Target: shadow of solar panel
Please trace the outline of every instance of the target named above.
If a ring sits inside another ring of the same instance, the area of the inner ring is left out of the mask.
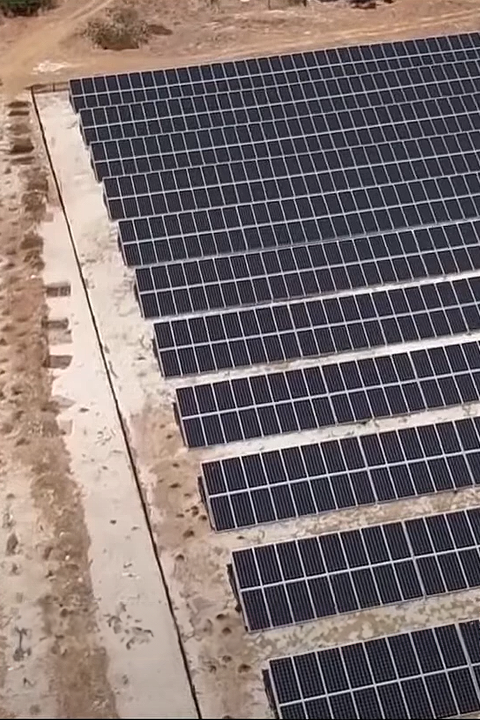
[[[471,342],[333,364],[287,371],[179,388],[176,392],[176,406],[185,441],[189,447],[199,447],[317,428],[344,423],[364,422],[377,417],[390,417],[474,401],[480,399],[480,348],[478,342]]]
[[[217,532],[317,514],[475,486],[480,480],[480,418],[469,418],[461,420],[342,439],[208,462],[202,465],[201,487],[212,526]],[[431,532],[446,551],[451,548],[441,524],[427,521]]]
[[[478,648],[480,644],[480,622],[476,621],[440,626],[309,653],[270,660],[265,676],[267,692],[277,716],[284,718],[386,718],[443,718],[477,712],[480,708],[480,694],[478,682]]]
[[[480,507],[469,510],[425,517],[303,539],[239,550],[232,553],[232,579],[242,610],[247,629],[251,632],[301,623],[328,616],[352,612],[399,602],[480,587]]]

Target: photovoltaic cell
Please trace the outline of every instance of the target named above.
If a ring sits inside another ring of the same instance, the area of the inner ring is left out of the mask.
[[[168,377],[186,375],[258,364],[279,362],[463,333],[480,329],[480,277],[433,284],[403,287],[393,290],[275,305],[200,317],[193,317],[154,324],[156,351],[163,374]]]
[[[412,719],[444,718],[476,712],[480,709],[479,668],[480,622],[475,621],[436,627],[303,654],[270,660],[265,676],[267,691],[279,717],[317,720],[321,718],[356,718],[363,720],[367,718],[405,718]]]
[[[201,487],[212,526],[217,532],[349,508],[475,486],[480,482],[480,417],[341,439],[202,463]],[[430,531],[448,548],[447,535],[440,524],[428,524]]]
[[[301,623],[328,616],[356,611],[480,586],[480,509],[475,509],[425,517],[269,545],[261,545],[232,552],[233,580],[248,631],[252,632]],[[437,543],[435,532],[430,533],[430,526],[442,526],[446,536]],[[379,547],[385,550],[381,561],[374,555]],[[461,539],[455,535],[460,527],[462,532]],[[361,673],[361,662],[355,671]],[[450,548],[444,549],[445,540]]]
[[[317,428],[339,424],[359,422],[381,417],[388,417],[480,400],[480,349],[478,341],[464,344],[429,348],[421,350],[263,375],[251,375],[247,377],[179,388],[176,392],[176,407],[186,443],[189,447],[199,447]]]

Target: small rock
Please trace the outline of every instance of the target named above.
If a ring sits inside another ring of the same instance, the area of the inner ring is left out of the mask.
[[[11,555],[15,554],[17,548],[19,543],[18,539],[15,532],[12,532],[8,537],[6,544],[6,553],[7,555]]]

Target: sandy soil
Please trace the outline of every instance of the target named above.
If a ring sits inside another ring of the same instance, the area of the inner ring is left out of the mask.
[[[45,292],[42,281],[42,239],[35,228],[44,217],[49,197],[49,180],[30,103],[18,100],[0,107],[3,132],[0,148],[0,264],[0,499],[3,515],[0,546],[2,583],[0,681],[0,695],[5,706],[0,715],[76,717],[116,717],[115,702],[107,681],[105,653],[95,640],[94,602],[89,574],[88,548],[89,539],[85,528],[82,505],[69,465],[57,416],[58,407],[52,399],[49,369],[53,364],[48,345],[48,333],[60,330],[51,326],[46,313]]]
[[[55,198],[31,106],[17,94],[34,83],[60,83],[73,76],[130,69],[179,65],[197,61],[366,41],[480,29],[480,4],[479,0],[403,0],[368,11],[350,9],[344,2],[322,3],[313,0],[307,9],[286,9],[284,0],[272,0],[272,10],[267,9],[267,0],[221,0],[217,9],[204,0],[142,0],[142,7],[151,22],[163,23],[173,34],[154,37],[148,47],[120,53],[95,50],[80,33],[86,22],[107,7],[112,0],[60,0],[57,8],[37,18],[8,20],[0,24],[0,80],[4,94],[0,99],[0,275],[0,499],[2,515],[0,531],[0,570],[3,578],[0,611],[0,717],[117,717],[114,692],[107,677],[108,660],[95,623],[96,606],[89,569],[89,539],[77,483],[72,474],[51,386],[52,355],[48,343],[66,328],[53,326],[47,315],[45,298],[57,291],[42,284],[42,239],[36,230]],[[236,672],[227,670],[243,630],[236,619],[231,633],[229,614],[221,604],[209,625],[199,607],[191,623],[201,643],[204,636],[206,667],[220,647],[212,641],[219,635],[224,649],[210,675],[210,692],[225,678],[230,678],[233,695],[239,675],[251,673],[248,647]],[[157,504],[171,508],[175,532],[187,548],[187,557],[200,538],[208,534],[204,515],[191,495],[177,499],[174,480],[158,489]],[[154,435],[157,420],[153,414],[138,416],[139,434]],[[169,447],[167,442],[149,462],[160,476]],[[185,556],[174,555],[175,573],[183,579]],[[203,528],[191,534],[192,522]],[[241,706],[242,692],[232,705]]]

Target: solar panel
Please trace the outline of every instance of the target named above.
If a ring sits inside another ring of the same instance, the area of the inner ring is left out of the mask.
[[[136,292],[144,317],[153,318],[280,301],[366,287],[374,288],[386,283],[404,282],[480,268],[479,222],[448,226],[372,237],[269,249],[258,252],[237,253],[143,267],[136,270]],[[132,264],[138,264],[149,256],[137,257],[138,246],[126,246],[125,251]],[[172,251],[182,252],[182,247],[172,244]]]
[[[183,387],[176,390],[176,407],[185,441],[189,447],[201,447],[346,423],[364,422],[373,418],[388,417],[459,404],[480,399],[480,347],[478,341],[463,344],[432,347],[421,350],[273,373]]]
[[[186,131],[215,126],[219,124],[227,125],[303,115],[309,110],[312,115],[327,113],[334,108],[337,112],[362,108],[370,110],[375,107],[387,107],[388,103],[423,100],[429,97],[445,97],[468,91],[473,94],[480,90],[480,76],[477,57],[471,61],[413,68],[402,71],[383,71],[362,75],[345,72],[342,77],[331,80],[320,78],[304,82],[298,80],[273,87],[211,93],[206,95],[166,100],[162,99],[80,110],[81,127],[87,143],[123,136],[129,137],[168,132]],[[141,122],[156,122],[158,129],[144,132]]]
[[[416,286],[402,286],[397,289],[268,306],[205,316],[166,321],[154,325],[156,350],[163,374],[168,377],[186,375],[258,364],[280,362],[463,333],[480,329],[480,277]]]
[[[152,173],[116,178],[106,178],[104,182],[104,195],[111,219],[117,220],[130,217],[142,217],[151,214],[248,204],[279,199],[296,198],[298,203],[309,197],[312,203],[319,203],[319,194],[324,200],[326,214],[336,214],[369,207],[371,188],[379,188],[384,197],[382,205],[401,205],[414,199],[422,200],[442,197],[442,189],[433,196],[425,191],[433,179],[441,189],[455,170],[451,183],[457,183],[459,197],[479,192],[470,174],[480,170],[477,151],[431,157],[432,162],[428,162],[428,151],[422,159],[408,158],[402,148],[403,161],[385,162],[377,153],[377,163],[368,165],[369,159],[363,148],[355,154],[346,151],[341,173],[327,170],[323,153],[299,155],[237,163],[229,163],[170,172]],[[460,175],[464,175],[467,186],[460,184]],[[334,203],[332,192],[339,200]]]
[[[202,464],[201,489],[212,525],[217,532],[344,509],[475,486],[480,482],[480,418],[469,418],[453,422],[446,422],[324,442],[211,461]]]
[[[234,588],[239,600],[247,629],[251,632],[307,622],[316,619],[480,586],[480,509],[475,509],[425,517],[279,543],[261,545],[232,552],[232,568]]]
[[[440,155],[458,151],[457,141],[468,150],[468,139],[478,148],[478,133],[474,131],[451,132],[448,126],[456,127],[470,120],[469,113],[458,113],[454,126],[449,118],[447,127],[443,118],[448,118],[448,113],[438,113],[447,108],[429,106],[427,120],[385,123],[381,126],[360,127],[321,133],[315,130],[315,120],[308,117],[287,120],[275,123],[251,124],[205,131],[165,135],[153,135],[135,138],[92,143],[90,147],[92,163],[98,179],[110,176],[202,166],[225,162],[321,151],[330,162],[333,170],[337,169],[335,151],[363,147],[367,153],[372,145],[386,158],[398,145],[405,144],[406,148],[419,144],[427,150],[430,141]],[[404,108],[407,115],[411,110],[410,103]]]
[[[153,198],[144,197],[141,207],[142,216],[139,220],[147,239],[183,238],[186,245],[201,242],[215,231],[227,235],[236,232],[246,238],[253,236],[258,247],[264,234],[273,235],[274,244],[280,244],[280,238],[284,238],[284,244],[294,244],[297,235],[306,235],[310,239],[331,239],[391,231],[395,229],[466,220],[480,216],[480,175],[476,172],[449,176],[409,183],[387,184],[382,187],[372,185],[353,191],[319,191],[315,194],[286,198],[277,195],[274,199],[247,202],[236,205],[215,205],[206,197],[200,209],[168,211]],[[126,220],[120,222],[120,233],[134,234],[138,225]],[[314,237],[310,238],[306,228],[307,224],[312,226]],[[159,210],[163,214],[155,215]]]
[[[436,37],[415,41],[407,41],[369,46],[323,50],[276,57],[269,57],[173,69],[75,79],[70,82],[70,96],[75,110],[135,102],[151,99],[153,94],[160,89],[163,97],[178,98],[213,93],[223,89],[236,90],[242,87],[261,87],[286,82],[298,82],[303,76],[316,78],[316,70],[322,67],[322,75],[333,78],[341,76],[344,72],[370,73],[376,70],[401,69],[407,67],[421,67],[428,64],[447,63],[475,58],[478,51],[475,34],[463,34],[452,38]]]
[[[336,131],[383,125],[404,125],[414,121],[418,122],[429,118],[431,123],[436,118],[446,118],[443,123],[437,121],[438,131],[444,133],[472,127],[478,129],[475,116],[475,108],[478,104],[479,88],[479,78],[464,79],[453,95],[441,94],[437,85],[432,85],[429,92],[420,85],[418,92],[398,93],[396,98],[390,91],[375,94],[378,98],[376,104],[370,96],[368,105],[358,108],[354,95],[346,96],[353,99],[349,102],[338,99],[333,107],[330,100],[309,99],[302,102],[281,103],[259,108],[250,108],[183,116],[153,118],[128,122],[82,128],[82,133],[86,143],[101,142],[106,143],[116,140],[140,138],[152,135],[165,135],[162,144],[167,148],[181,150],[236,144],[237,138],[250,136],[246,126],[250,124],[250,132],[256,140],[272,139],[271,125],[278,125],[273,137],[279,132],[285,137],[284,127],[291,127],[296,135],[314,132],[323,136]]]
[[[476,712],[480,709],[479,668],[480,622],[476,621],[445,625],[302,654],[270,660],[265,676],[267,690],[278,717],[287,719],[350,718],[406,718],[414,720],[421,718],[444,718]]]

